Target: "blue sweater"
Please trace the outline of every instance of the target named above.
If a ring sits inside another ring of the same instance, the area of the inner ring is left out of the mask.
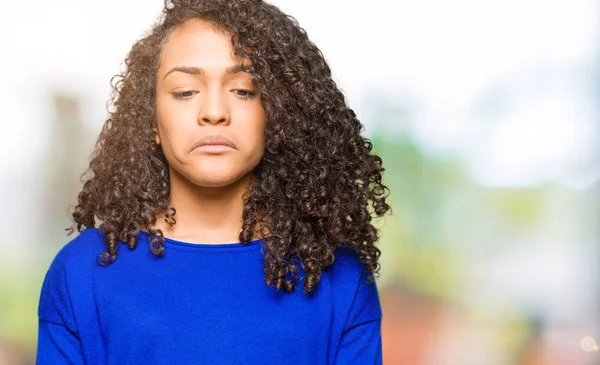
[[[381,325],[382,312],[376,283],[366,281],[367,270],[352,250],[339,248],[336,252],[334,263],[324,272],[313,296],[307,297],[302,290],[304,271],[300,270],[300,281],[294,293],[286,294],[266,285],[263,276],[262,241],[257,240],[247,244],[193,244],[166,238],[164,257],[158,258],[148,250],[149,235],[143,231],[138,234],[138,247],[132,250],[120,242],[118,259],[114,263],[104,267],[97,264],[96,256],[105,250],[103,233],[98,229],[90,227],[66,244],[55,257],[46,275],[41,291],[38,313],[39,321],[37,364],[145,364],[382,364]]]

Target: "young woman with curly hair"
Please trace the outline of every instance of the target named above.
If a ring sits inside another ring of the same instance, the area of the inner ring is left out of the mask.
[[[149,34],[134,44],[125,62],[126,71],[117,77],[109,116],[98,139],[73,216],[79,235],[66,244],[54,258],[42,286],[39,308],[38,364],[381,364],[381,307],[374,277],[379,271],[378,232],[370,222],[391,210],[385,200],[389,191],[381,181],[384,169],[369,140],[360,135],[364,128],[336,85],[324,57],[293,18],[262,0],[173,0]]]

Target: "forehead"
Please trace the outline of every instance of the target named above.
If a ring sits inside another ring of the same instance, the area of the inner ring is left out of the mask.
[[[172,67],[183,66],[200,67],[207,70],[220,71],[232,65],[241,63],[241,57],[234,55],[231,40],[231,34],[216,27],[211,23],[207,21],[199,19],[193,19],[187,21],[175,30],[166,38],[160,57],[160,69],[164,70]],[[249,64],[248,59],[243,62]]]

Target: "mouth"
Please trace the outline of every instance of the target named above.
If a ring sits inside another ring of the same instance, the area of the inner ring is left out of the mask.
[[[231,150],[233,150],[233,148],[229,146],[221,144],[208,144],[200,146],[199,146],[195,148],[192,152],[198,151],[211,152],[221,152]]]
[[[191,151],[225,151],[229,150],[236,149],[235,144],[229,139],[221,135],[210,135],[199,139],[193,145]]]

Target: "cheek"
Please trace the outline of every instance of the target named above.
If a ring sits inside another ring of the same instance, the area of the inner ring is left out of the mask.
[[[252,124],[250,128],[248,128],[247,133],[248,139],[251,139],[255,152],[261,152],[261,155],[264,149],[265,141],[265,122],[261,121]]]
[[[172,149],[176,146],[186,141],[186,136],[189,136],[189,127],[186,127],[186,123],[190,118],[189,111],[187,114],[185,109],[177,108],[173,107],[170,103],[166,102],[161,103],[157,101],[157,118],[158,132],[162,145]]]
[[[160,143],[160,147],[165,157],[170,165],[175,165],[181,162],[184,157],[182,153],[182,146],[186,144],[186,142],[183,138],[185,134],[178,132],[178,128],[170,125],[168,121],[162,118],[158,123],[158,127]]]
[[[168,130],[167,126],[169,119],[167,111],[165,106],[163,102],[159,99],[156,100],[156,121],[158,136],[163,144],[168,141]]]

